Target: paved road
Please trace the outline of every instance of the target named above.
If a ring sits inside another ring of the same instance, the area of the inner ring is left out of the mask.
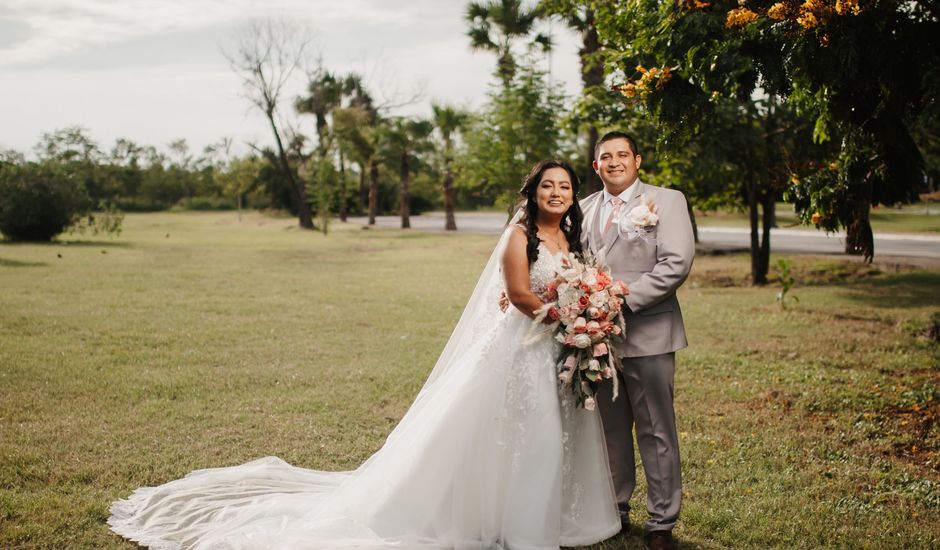
[[[844,250],[844,234],[829,235],[821,231],[779,228],[771,231],[771,249],[778,252],[810,254],[842,254]],[[923,259],[933,262],[940,262],[940,236],[901,234],[875,234],[876,256],[889,256],[903,258]],[[749,229],[734,227],[699,227],[701,245],[714,249],[746,249],[749,245]],[[506,215],[499,213],[457,213],[458,231],[466,233],[499,234],[506,220]],[[443,214],[433,214],[411,217],[412,228],[416,230],[443,232],[444,221]],[[376,226],[390,228],[400,228],[400,216],[379,216]],[[351,222],[365,225],[366,218],[350,218]]]

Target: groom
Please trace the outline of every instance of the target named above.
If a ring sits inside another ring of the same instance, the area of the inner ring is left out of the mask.
[[[637,175],[642,160],[633,137],[621,132],[609,132],[596,144],[593,168],[604,183],[604,189],[583,199],[581,205],[584,215],[583,236],[585,248],[605,262],[611,270],[613,278],[625,282],[629,289],[624,309],[627,328],[625,341],[617,346],[622,362],[620,398],[612,402],[612,382],[601,386],[597,401],[603,421],[613,482],[624,529],[629,527],[629,502],[636,484],[633,439],[633,426],[648,485],[647,506],[650,517],[644,528],[648,547],[656,550],[675,548],[672,530],[678,518],[682,491],[678,441],[673,403],[675,351],[686,347],[687,343],[676,291],[685,280],[691,267],[695,251],[693,234],[685,197],[679,191],[643,184]]]

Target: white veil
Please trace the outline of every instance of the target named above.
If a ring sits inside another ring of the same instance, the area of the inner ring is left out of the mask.
[[[500,311],[499,296],[504,287],[500,264],[512,227],[523,215],[521,208],[511,219],[490,256],[458,322],[421,391],[380,449],[353,472],[324,472],[295,467],[273,456],[236,466],[198,470],[161,486],[139,488],[125,500],[113,502],[108,523],[115,532],[155,549],[268,548],[438,548],[440,544],[428,535],[437,532],[459,540],[495,540],[500,536],[498,522],[492,520],[497,510],[475,509],[476,503],[499,502],[508,475],[498,459],[505,451],[499,422],[493,417],[503,401],[511,350],[519,338],[500,327],[508,314]],[[519,327],[528,327],[528,318],[518,317]],[[414,533],[400,533],[402,527],[414,527]],[[278,541],[267,546],[257,541]]]
[[[504,288],[504,284],[501,266],[502,257],[513,226],[520,221],[526,210],[521,206],[510,219],[481,274],[462,314],[435,365],[420,392],[428,391],[441,376],[454,366],[456,357],[460,356],[462,350],[466,350],[472,342],[477,341],[485,331],[492,328],[503,313],[499,307],[499,297]]]

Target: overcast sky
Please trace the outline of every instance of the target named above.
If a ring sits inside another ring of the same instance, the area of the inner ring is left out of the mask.
[[[260,114],[254,113],[240,94],[240,85],[221,52],[238,28],[254,18],[278,17],[309,25],[324,66],[337,73],[356,71],[365,75],[374,93],[406,95],[421,87],[425,98],[402,114],[429,114],[432,99],[472,107],[481,105],[492,82],[495,55],[470,51],[464,19],[466,0],[148,0],[3,0],[0,11],[0,149],[30,150],[44,132],[73,125],[83,125],[106,151],[119,136],[162,148],[171,140],[185,137],[194,151],[225,136],[237,142],[268,143],[269,133]],[[551,25],[557,50],[542,62],[545,69],[551,64],[553,83],[573,96],[579,88],[577,38],[560,23]],[[300,81],[295,93],[303,91]]]

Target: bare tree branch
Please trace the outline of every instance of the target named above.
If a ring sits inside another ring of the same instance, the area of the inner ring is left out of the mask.
[[[283,119],[278,109],[285,101],[286,90],[296,72],[301,71],[306,67],[313,39],[309,30],[290,21],[269,19],[249,23],[235,35],[233,46],[223,52],[233,71],[241,78],[243,95],[268,118],[277,150],[276,164],[283,174],[291,191],[297,209],[300,227],[314,228],[312,215],[304,184],[297,175],[297,168],[292,163],[287,151],[297,139],[297,135]],[[289,141],[285,146],[283,136]]]

